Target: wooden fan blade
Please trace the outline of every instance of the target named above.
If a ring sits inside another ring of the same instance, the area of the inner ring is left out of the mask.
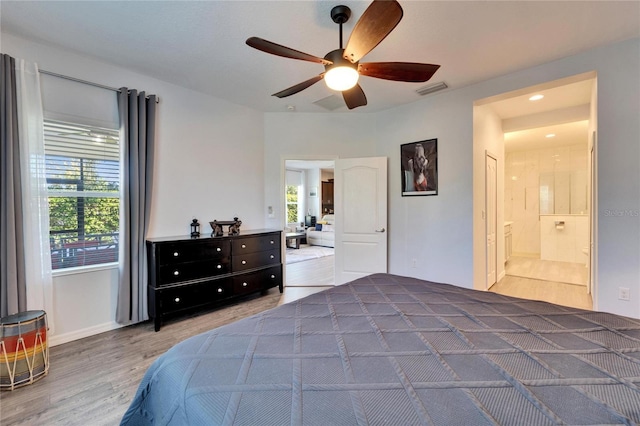
[[[317,63],[330,64],[333,62],[302,52],[256,37],[251,37],[246,40],[246,44],[261,51],[287,58],[302,60]]]
[[[351,34],[344,52],[344,57],[353,63],[357,62],[379,44],[396,26],[401,20],[403,15],[403,11],[399,3],[395,0],[374,0],[372,4],[367,8],[355,26]]]
[[[362,106],[367,105],[367,100],[363,90],[358,83],[352,89],[346,90],[342,92],[345,102],[349,110]]]
[[[290,96],[299,92],[309,87],[314,84],[323,79],[324,73],[319,75],[286,89],[276,93],[272,95],[277,97],[282,98]]]
[[[425,82],[429,80],[440,67],[440,65],[418,63],[400,62],[373,62],[371,63],[361,63],[358,67],[358,72],[362,75],[388,80],[408,82]]]

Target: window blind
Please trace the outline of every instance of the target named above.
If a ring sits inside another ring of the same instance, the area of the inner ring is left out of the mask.
[[[120,157],[119,134],[117,130],[51,120],[45,120],[44,129],[46,158],[45,163],[50,213],[50,235],[53,269],[83,266],[117,261],[118,251],[120,187]]]

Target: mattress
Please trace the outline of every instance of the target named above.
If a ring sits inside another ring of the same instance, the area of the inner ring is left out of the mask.
[[[147,371],[130,406],[122,420],[122,425],[231,425],[472,425],[633,424],[640,421],[640,321],[607,313],[587,311],[387,274],[374,274],[187,339],[160,356]]]

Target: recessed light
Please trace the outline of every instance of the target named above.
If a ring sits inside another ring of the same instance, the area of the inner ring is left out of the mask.
[[[540,94],[537,94],[532,96],[528,99],[531,101],[536,101],[540,100],[544,98],[544,95]]]
[[[549,133],[551,134],[548,134],[544,137],[548,138],[552,138],[556,136],[554,133]]]

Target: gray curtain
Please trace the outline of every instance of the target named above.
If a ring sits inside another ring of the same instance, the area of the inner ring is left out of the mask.
[[[0,54],[0,178],[0,313],[2,317],[23,311],[27,309],[23,223],[22,194],[18,125],[15,59],[5,54]]]
[[[147,303],[147,260],[145,242],[150,216],[153,168],[155,128],[156,95],[145,96],[145,92],[138,92],[122,87],[118,96],[121,141],[124,154],[123,169],[121,218],[119,270],[119,287],[116,319],[118,323],[127,324],[148,320]]]

